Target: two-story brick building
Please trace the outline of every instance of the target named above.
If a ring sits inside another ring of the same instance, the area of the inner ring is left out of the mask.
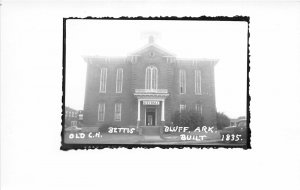
[[[78,111],[74,109],[67,106],[65,108],[65,127],[74,126],[76,126],[78,121]]]
[[[215,59],[180,59],[157,45],[151,36],[147,45],[139,50],[125,57],[111,57],[89,56],[83,57],[87,63],[87,71],[83,123],[87,126],[100,126],[104,124],[114,124],[122,126],[160,126],[171,122],[172,115],[177,111],[188,109],[193,109],[201,113],[204,119],[204,123],[211,126],[216,124],[215,86],[214,81],[214,67],[217,62]]]

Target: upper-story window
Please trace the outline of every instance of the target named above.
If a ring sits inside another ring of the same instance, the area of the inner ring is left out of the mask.
[[[110,62],[110,58],[109,57],[105,57],[105,63],[109,63]]]
[[[100,103],[98,106],[98,121],[104,121],[105,115],[105,104],[104,103]]]
[[[179,73],[179,90],[180,94],[185,94],[186,92],[186,71],[184,70],[180,70]]]
[[[197,95],[201,95],[201,70],[195,70],[195,94]]]
[[[100,73],[100,87],[99,92],[102,93],[106,93],[106,89],[107,73],[107,68],[101,68]]]
[[[171,63],[175,61],[175,58],[173,57],[166,57],[166,59],[167,63]]]
[[[158,71],[156,67],[152,66],[148,66],[146,69],[145,84],[145,88],[150,90],[157,89],[158,77]]]
[[[132,63],[136,63],[138,59],[138,56],[134,55],[132,56],[131,57],[131,61]]]
[[[116,79],[116,93],[122,93],[123,76],[123,70],[122,68],[118,68],[117,70]]]

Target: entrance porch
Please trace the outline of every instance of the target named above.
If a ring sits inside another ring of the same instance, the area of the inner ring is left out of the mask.
[[[142,134],[154,134],[160,134],[161,129],[165,124],[165,100],[169,95],[167,89],[150,89],[152,90],[144,89],[136,89],[134,94],[137,98],[138,103],[137,120],[137,127],[141,135]]]

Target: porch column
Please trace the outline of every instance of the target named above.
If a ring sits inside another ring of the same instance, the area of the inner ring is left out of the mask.
[[[165,118],[165,101],[163,98],[162,102],[162,106],[161,115],[161,120],[164,126]]]
[[[139,127],[140,119],[140,99],[138,99],[138,113],[137,120],[137,124]]]

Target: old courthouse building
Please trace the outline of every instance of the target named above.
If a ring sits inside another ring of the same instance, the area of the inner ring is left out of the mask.
[[[216,119],[215,91],[214,78],[214,67],[217,62],[215,59],[180,59],[157,45],[154,41],[153,37],[149,37],[148,43],[142,48],[131,54],[126,57],[110,57],[88,56],[84,58],[87,63],[87,71],[83,121],[86,126],[100,126],[104,124],[112,124],[122,126],[159,126],[170,123],[173,115],[176,111],[181,111],[187,109],[193,109],[203,115],[205,125],[215,125]]]

